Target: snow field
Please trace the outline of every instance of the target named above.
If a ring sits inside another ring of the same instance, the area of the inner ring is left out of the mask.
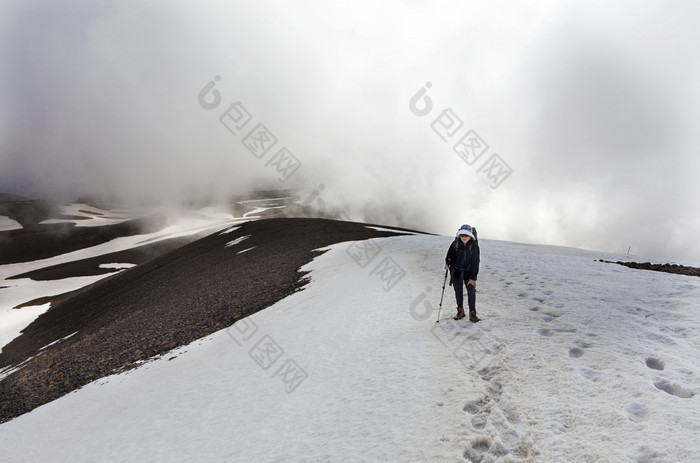
[[[490,242],[482,248],[482,307],[497,303],[503,308],[493,307],[498,316],[489,319],[486,325],[493,335],[513,333],[499,367],[508,373],[508,382],[500,401],[508,403],[533,430],[544,461],[699,461],[700,450],[692,436],[700,427],[697,399],[689,397],[700,391],[698,385],[700,340],[696,333],[700,324],[697,309],[700,298],[700,285],[696,278],[653,272],[636,271],[620,266],[595,262],[596,253],[560,248]],[[488,324],[499,324],[491,330]]]
[[[594,261],[611,256],[565,248],[483,241],[477,305],[482,322],[454,321],[454,291],[447,285],[439,323],[435,323],[442,288],[444,255],[452,237],[411,235],[335,245],[307,266],[312,281],[305,289],[252,316],[130,372],[105,378],[0,426],[0,446],[7,461],[207,461],[351,461],[576,462],[700,462],[695,436],[700,429],[699,380],[700,283],[692,277],[640,271]]]

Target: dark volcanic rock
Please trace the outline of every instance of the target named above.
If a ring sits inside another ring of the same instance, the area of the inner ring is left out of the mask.
[[[693,267],[674,264],[653,264],[649,262],[642,263],[617,261],[618,262],[607,261],[600,259],[600,262],[609,263],[613,263],[625,266],[630,268],[656,271],[693,276],[700,276],[700,268]]]
[[[230,233],[217,233],[189,244],[140,266],[128,270],[55,300],[50,309],[24,330],[23,334],[5,346],[0,356],[0,368],[27,363],[0,382],[0,422],[16,417],[101,377],[134,367],[137,363],[191,342],[231,325],[240,319],[265,308],[302,288],[305,283],[304,273],[297,270],[321,252],[314,250],[334,243],[394,235],[367,228],[364,224],[318,219],[280,218],[245,223]],[[251,235],[235,246],[226,247],[230,241]],[[70,335],[67,339],[43,349],[46,345]],[[238,251],[254,248],[242,254]]]

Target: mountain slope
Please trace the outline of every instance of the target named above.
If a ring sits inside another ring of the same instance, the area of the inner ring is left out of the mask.
[[[268,306],[301,288],[304,282],[298,269],[317,254],[314,250],[336,242],[392,235],[391,232],[372,230],[361,224],[315,219],[283,219],[279,218],[247,223],[194,242],[147,263],[60,298],[19,336],[3,348],[0,358],[0,368],[23,365],[0,382],[0,422],[20,415],[105,375],[135,366],[139,362],[210,334]]]
[[[128,373],[110,376],[0,426],[0,445],[7,461],[334,461],[595,462],[700,462],[696,436],[700,428],[700,313],[700,281],[693,277],[636,270],[599,262],[600,254],[565,248],[521,245],[483,240],[477,302],[483,322],[452,321],[454,296],[447,286],[440,323],[435,323],[442,284],[444,253],[452,237],[408,235],[335,245],[301,269],[311,278],[308,286],[269,307]],[[245,249],[252,237],[235,245]]]

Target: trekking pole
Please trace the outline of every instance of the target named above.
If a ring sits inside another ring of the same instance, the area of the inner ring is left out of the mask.
[[[442,290],[441,300],[440,300],[438,316],[436,322],[438,322],[439,324],[439,319],[441,308],[442,303],[444,295],[445,288],[447,276],[449,269],[447,269],[445,275]]]

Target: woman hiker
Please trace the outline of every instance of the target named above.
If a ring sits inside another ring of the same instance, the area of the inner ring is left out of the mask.
[[[453,319],[458,320],[465,317],[463,305],[463,290],[462,285],[466,285],[469,310],[469,320],[475,323],[481,320],[476,315],[476,281],[479,270],[480,256],[479,246],[472,232],[472,227],[464,224],[457,234],[458,238],[451,244],[446,256],[445,270],[450,270],[451,276],[451,282],[454,286],[455,296],[457,304],[457,314]]]

